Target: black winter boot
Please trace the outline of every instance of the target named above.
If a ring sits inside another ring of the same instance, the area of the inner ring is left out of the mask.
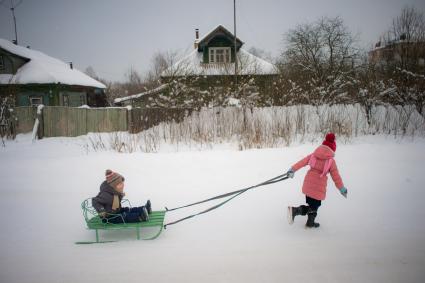
[[[308,217],[307,222],[305,226],[307,227],[305,228],[317,228],[321,225],[318,223],[314,222],[315,219],[317,215],[317,212],[315,211],[310,211],[307,213]]]
[[[289,224],[293,224],[294,222],[295,216],[300,215],[306,215],[308,210],[308,206],[302,205],[298,207],[294,207],[288,206],[288,220]]]
[[[147,221],[149,221],[149,215],[147,210],[145,206],[142,206],[141,214],[140,215],[140,219],[142,222]]]
[[[151,204],[150,200],[148,200],[145,206],[147,210],[148,214],[151,214],[152,210],[151,208]]]

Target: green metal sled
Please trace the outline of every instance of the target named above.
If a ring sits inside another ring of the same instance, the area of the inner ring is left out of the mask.
[[[137,240],[152,240],[158,237],[161,233],[163,229],[164,224],[163,224],[166,211],[153,211],[149,216],[149,221],[145,222],[129,223],[125,223],[123,219],[122,220],[124,223],[116,224],[108,222],[104,223],[101,218],[96,211],[92,206],[91,202],[91,198],[90,198],[83,201],[81,205],[83,211],[83,215],[87,225],[87,229],[91,230],[95,230],[96,236],[96,241],[92,241],[76,242],[76,244],[87,244],[100,243],[115,242],[113,241],[101,241],[99,235],[99,230],[113,230],[132,229],[136,229],[136,234]],[[141,228],[146,228],[149,227],[158,227],[158,231],[152,236],[146,238],[142,238],[140,234]],[[119,214],[108,214],[109,219],[123,217]],[[122,203],[127,203],[130,208],[131,206],[129,200],[123,200]]]

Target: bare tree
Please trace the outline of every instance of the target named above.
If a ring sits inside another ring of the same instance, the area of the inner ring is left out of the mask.
[[[392,26],[390,31],[395,39],[398,38],[411,42],[415,42],[424,41],[425,37],[425,27],[424,16],[423,12],[419,12],[419,11],[412,7],[408,7],[406,6],[398,17],[393,20]]]
[[[94,69],[92,66],[88,66],[85,70],[84,73],[90,77],[94,79],[99,80],[99,78]]]
[[[414,72],[418,72],[423,71],[425,56],[425,18],[423,13],[411,7],[406,6],[401,12],[399,16],[394,19],[390,28],[386,35],[385,40],[386,51],[383,55],[390,72],[397,68]]]
[[[250,53],[257,57],[258,57],[265,60],[269,62],[274,62],[273,57],[270,52],[264,50],[259,48],[253,47],[252,47],[247,51]]]
[[[397,88],[395,85],[393,80],[382,76],[376,63],[369,61],[366,54],[364,54],[360,68],[357,70],[356,75],[355,85],[357,92],[357,94],[352,103],[359,103],[363,108],[365,112],[367,123],[371,125],[372,110],[374,106],[385,104],[392,99],[388,99],[396,95],[397,95]]]
[[[145,79],[145,83],[151,88],[159,86],[161,83],[161,76],[164,74],[172,76],[171,68],[177,61],[178,55],[178,51],[169,51],[165,52],[156,52],[152,58],[151,63],[151,68],[148,72]]]
[[[15,95],[13,94],[8,95],[0,96],[0,137],[2,146],[5,146],[4,137],[10,139],[14,139],[16,136],[16,113],[14,112],[15,102]],[[14,86],[6,87],[6,91],[12,94]]]
[[[425,70],[425,20],[424,13],[419,11],[416,8],[405,6],[398,17],[394,19],[385,39],[383,50],[381,52],[385,64],[381,64],[381,73],[388,79],[392,79],[397,88],[395,95],[391,96],[388,100],[393,104],[406,105],[413,104],[421,115],[425,114],[423,110],[425,101],[425,78],[424,74]]]
[[[146,88],[143,81],[141,76],[140,75],[134,68],[135,67],[130,67],[126,73],[125,75],[126,79],[126,81],[124,84],[125,89],[127,94],[131,95],[134,94],[140,93],[146,90]]]
[[[348,94],[346,86],[348,81],[352,80],[359,55],[359,48],[357,48],[356,38],[348,29],[341,18],[328,18],[324,17],[316,22],[298,25],[295,29],[289,31],[286,35],[287,48],[281,54],[282,59],[281,66],[286,77],[290,79],[292,85],[294,84],[308,93],[307,97],[310,103],[317,105],[325,103],[332,103],[343,100]]]

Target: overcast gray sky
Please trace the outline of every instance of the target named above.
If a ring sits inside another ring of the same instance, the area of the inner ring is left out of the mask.
[[[16,12],[19,45],[30,47],[67,62],[72,61],[77,68],[83,71],[91,65],[98,75],[109,80],[124,80],[126,72],[132,67],[142,74],[150,68],[152,56],[158,51],[164,52],[172,50],[184,53],[192,48],[195,35],[195,28],[199,28],[201,36],[221,23],[233,33],[233,0],[47,0],[23,0]],[[283,47],[283,34],[298,24],[315,21],[323,16],[334,17],[339,15],[354,34],[359,34],[362,47],[370,47],[389,27],[394,17],[398,16],[402,8],[406,5],[412,6],[424,13],[425,1],[421,0],[260,0],[237,0],[237,35],[245,43],[244,48],[255,47],[271,53],[272,56],[278,56]],[[14,32],[12,14],[5,6],[0,6],[0,38],[14,40]],[[11,0],[3,0],[3,5],[9,5]]]

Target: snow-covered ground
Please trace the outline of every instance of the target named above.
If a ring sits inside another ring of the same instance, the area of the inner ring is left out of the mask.
[[[300,189],[306,169],[297,172],[295,178],[245,193],[217,210],[169,227],[155,241],[136,241],[134,231],[120,232],[100,232],[103,239],[120,241],[114,243],[87,245],[74,245],[75,241],[94,240],[94,232],[86,230],[80,207],[81,201],[96,194],[107,167],[125,175],[127,197],[135,204],[142,204],[150,197],[155,209],[170,208],[262,182],[284,172],[295,162],[314,149],[317,144],[300,144],[285,148],[239,151],[223,148],[205,151],[118,154],[113,152],[86,152],[79,138],[52,138],[31,143],[29,135],[20,135],[17,139],[0,148],[0,214],[2,218],[0,237],[0,282],[10,283],[41,282],[318,282],[425,282],[425,234],[424,183],[425,139],[400,139],[381,136],[357,138],[350,144],[338,143],[336,161],[349,192],[348,199],[344,199],[335,189],[331,180],[328,187],[328,196],[319,210],[318,222],[322,225],[318,230],[305,230],[303,218],[296,218],[294,225],[288,225],[286,218],[286,205],[301,204],[305,201]],[[168,213],[165,221],[171,221],[187,214],[201,210],[204,206]]]

